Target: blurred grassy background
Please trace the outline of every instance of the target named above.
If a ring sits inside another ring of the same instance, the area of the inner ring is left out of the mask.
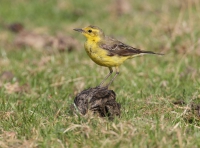
[[[98,0],[89,2],[78,0],[14,0],[1,0],[0,9],[0,142],[0,147],[200,147],[200,136],[199,132],[200,126],[200,79],[199,75],[200,71],[200,30],[199,26],[200,16],[200,2],[196,0],[188,0],[180,1],[164,0],[160,1],[154,0],[145,1],[117,0]],[[121,73],[111,87],[117,93],[117,100],[122,106],[121,118],[116,118],[113,122],[90,115],[82,116],[75,116],[70,113],[70,107],[76,94],[82,90],[99,84],[108,71],[107,69],[96,65],[87,57],[83,47],[85,38],[73,31],[74,28],[81,28],[90,25],[96,25],[103,29],[107,35],[110,35],[128,44],[141,49],[164,53],[164,57],[154,56],[139,57],[128,61],[120,67]]]

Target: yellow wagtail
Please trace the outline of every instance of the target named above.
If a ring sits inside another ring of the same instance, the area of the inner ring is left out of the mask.
[[[140,55],[147,54],[155,54],[162,55],[164,54],[157,53],[150,51],[145,51],[132,47],[121,42],[117,40],[105,35],[101,29],[99,27],[90,25],[90,26],[80,29],[74,29],[74,30],[82,33],[87,39],[87,40],[84,45],[86,51],[89,57],[97,64],[101,66],[104,66],[109,68],[110,72],[103,80],[100,84],[100,86],[104,83],[107,78],[111,75],[113,71],[112,67],[115,67],[116,71],[115,75],[108,84],[107,86],[109,86],[113,81],[119,73],[119,69],[118,67],[126,60]]]

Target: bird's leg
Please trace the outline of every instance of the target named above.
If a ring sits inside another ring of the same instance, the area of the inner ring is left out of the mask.
[[[100,84],[99,87],[103,86],[102,85],[108,78],[113,72],[113,70],[110,66],[109,69],[110,72],[109,73],[103,80]]]
[[[112,83],[119,73],[119,68],[118,67],[114,67],[116,68],[116,74],[115,75],[108,84],[107,87]]]

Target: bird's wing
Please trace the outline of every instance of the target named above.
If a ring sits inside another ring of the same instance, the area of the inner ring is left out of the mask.
[[[108,36],[104,41],[100,42],[99,41],[99,45],[101,48],[106,50],[109,51],[108,56],[112,56],[116,55],[121,56],[131,56],[140,54],[145,53],[154,54],[158,54],[150,51],[145,51],[132,47],[121,42],[112,38],[108,38]]]

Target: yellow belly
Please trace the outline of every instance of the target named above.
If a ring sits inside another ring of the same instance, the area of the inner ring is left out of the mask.
[[[108,56],[108,51],[105,50],[100,48],[94,44],[93,44],[86,42],[85,45],[85,49],[88,55],[96,64],[107,67],[115,67],[121,65],[128,57],[111,56]]]

